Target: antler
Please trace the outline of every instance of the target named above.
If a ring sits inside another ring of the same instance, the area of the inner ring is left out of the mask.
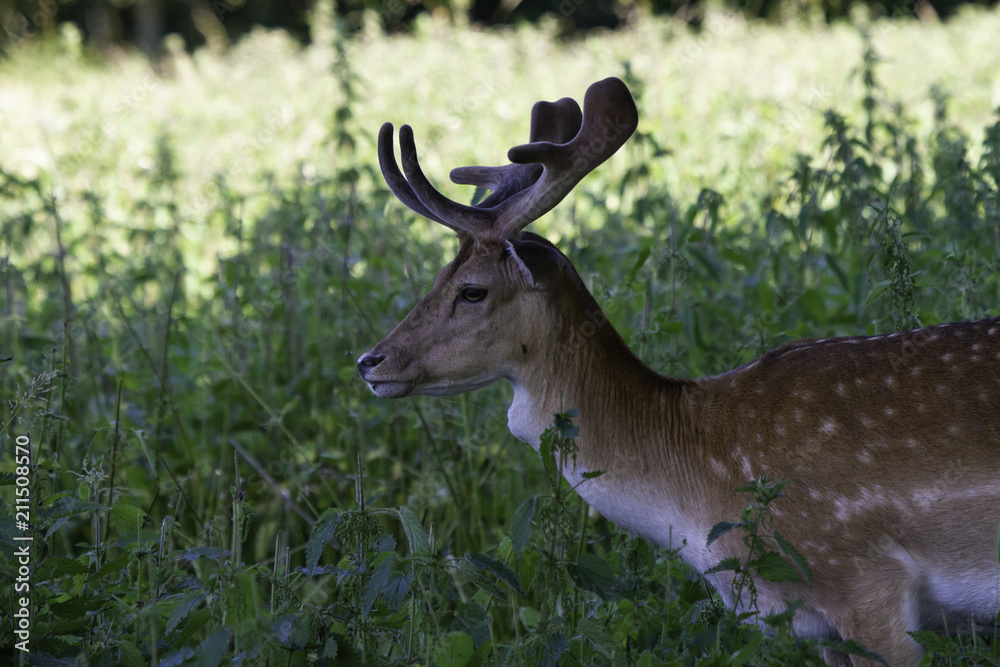
[[[420,169],[411,128],[407,124],[400,128],[403,175],[397,165],[392,145],[393,125],[385,123],[379,132],[378,151],[380,164],[386,182],[399,199],[414,211],[453,229],[467,232],[478,238],[513,238],[526,226],[556,206],[581,179],[615,153],[634,132],[638,121],[636,106],[625,84],[613,76],[591,85],[585,95],[583,112],[574,100],[566,97],[554,103],[538,102],[533,106],[529,143],[511,148],[507,155],[512,163],[501,167],[472,166],[454,169],[450,176],[454,183],[475,185],[492,190],[492,194],[476,206],[464,205],[447,198],[433,187]]]

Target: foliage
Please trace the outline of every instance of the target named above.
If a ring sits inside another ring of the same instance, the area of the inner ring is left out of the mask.
[[[4,104],[19,104],[0,140],[0,232],[4,265],[0,295],[2,380],[3,494],[0,533],[6,557],[16,545],[14,438],[31,438],[32,648],[37,655],[102,664],[735,664],[816,662],[820,646],[792,636],[793,608],[762,620],[771,633],[738,621],[681,560],[592,516],[557,472],[574,447],[573,412],[558,416],[540,457],[506,432],[506,386],[448,399],[374,400],[356,377],[355,359],[404,315],[454,249],[454,242],[392,201],[373,161],[372,133],[384,117],[419,122],[428,173],[443,173],[442,160],[484,162],[524,136],[489,114],[526,116],[533,96],[580,93],[599,62],[635,51],[619,72],[636,92],[643,124],[625,151],[580,185],[569,201],[535,226],[560,243],[633,348],[655,368],[676,375],[722,372],[792,337],[863,334],[997,313],[1000,291],[1000,120],[976,98],[911,93],[904,78],[881,77],[880,45],[911,44],[913,35],[873,30],[850,96],[829,93],[815,100],[753,99],[726,72],[773,36],[736,27],[726,69],[695,57],[662,78],[661,60],[642,59],[672,33],[680,50],[699,43],[672,26],[560,47],[535,28],[470,37],[429,21],[414,40],[346,41],[331,20],[317,45],[301,51],[274,34],[261,34],[227,54],[173,52],[157,74],[134,59],[98,66],[73,39],[40,43],[3,69]],[[754,499],[735,526],[747,539],[748,558],[733,565],[747,600],[757,576],[808,576],[809,569],[767,517],[772,502],[795,507],[794,489],[758,479],[747,488]],[[997,646],[978,634],[956,638],[918,636],[937,656],[968,664],[997,662]],[[923,35],[921,45],[992,39],[996,17],[984,14],[969,22]],[[484,76],[482,89],[445,67],[463,47],[471,69],[495,59],[511,66]],[[808,34],[809,49],[841,48],[844,33],[789,30],[789,42]],[[827,58],[814,81],[847,77],[839,62]],[[714,92],[666,99],[695,79]],[[17,562],[5,557],[0,577],[15,580]],[[971,58],[960,74],[973,80],[983,75]],[[0,600],[6,620],[16,601]],[[533,69],[542,55],[553,70]]]

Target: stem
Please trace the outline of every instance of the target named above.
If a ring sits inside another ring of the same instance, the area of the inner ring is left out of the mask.
[[[109,496],[108,500],[109,512],[109,516],[105,525],[104,540],[107,541],[110,527],[110,508],[113,504],[114,484],[118,442],[120,427],[120,410],[122,387],[122,380],[120,376],[118,382],[116,406],[115,423],[112,442],[111,467],[109,478]]]

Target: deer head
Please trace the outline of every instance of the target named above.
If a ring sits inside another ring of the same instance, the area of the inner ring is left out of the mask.
[[[491,189],[493,194],[476,206],[463,205],[447,198],[432,186],[419,167],[411,127],[400,128],[403,174],[398,168],[392,146],[393,125],[386,123],[379,133],[379,159],[384,178],[397,197],[415,212],[455,230],[460,238],[459,256],[440,273],[431,291],[384,340],[359,358],[358,371],[377,396],[394,398],[411,394],[445,395],[469,391],[503,378],[515,380],[518,368],[537,359],[537,343],[554,332],[544,330],[555,294],[566,292],[559,284],[580,282],[567,259],[544,239],[521,230],[557,205],[583,177],[610,157],[631,135],[637,126],[637,110],[628,89],[619,79],[609,78],[592,85],[585,95],[583,112],[575,101],[566,97],[554,103],[539,102],[532,109],[530,143],[509,149],[510,164],[500,167],[467,167],[452,170],[452,181]]]
[[[452,180],[493,190],[492,195],[474,207],[451,202],[432,187],[420,169],[410,128],[401,128],[402,173],[394,160],[391,125],[384,125],[379,136],[379,157],[385,179],[398,198],[415,211],[456,231],[461,241],[458,256],[439,274],[433,288],[388,336],[358,360],[358,371],[378,397],[461,393],[506,378],[515,388],[507,422],[516,436],[538,448],[540,434],[565,407],[580,409],[577,459],[563,471],[583,499],[609,519],[666,548],[684,545],[680,555],[703,574],[726,557],[743,558],[746,548],[734,534],[707,544],[705,539],[714,523],[740,515],[742,501],[731,491],[746,480],[763,476],[790,480],[782,508],[774,510],[775,527],[800,550],[813,569],[813,586],[757,581],[757,601],[761,612],[783,612],[790,601],[804,600],[793,621],[799,636],[856,640],[894,665],[918,665],[923,652],[907,632],[961,622],[993,622],[1000,607],[996,545],[1000,523],[1000,318],[938,326],[888,335],[791,342],[725,375],[693,381],[670,380],[649,369],[627,349],[566,258],[551,243],[522,229],[556,205],[579,181],[625,143],[637,125],[636,107],[622,81],[607,78],[588,89],[582,112],[572,99],[534,105],[529,143],[509,150],[509,166],[454,169]],[[706,576],[731,606],[729,574],[708,572]],[[826,659],[835,664],[865,663],[831,651]]]

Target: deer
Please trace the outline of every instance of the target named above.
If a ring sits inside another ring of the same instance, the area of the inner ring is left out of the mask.
[[[614,154],[636,130],[639,112],[625,83],[610,77],[588,87],[581,107],[571,97],[533,105],[528,143],[510,148],[504,167],[469,166],[451,170],[451,181],[492,191],[481,203],[466,206],[439,193],[420,168],[411,127],[399,128],[402,172],[394,154],[392,123],[383,124],[378,135],[378,157],[386,185],[411,211],[454,230],[460,243],[456,257],[440,271],[431,289],[384,339],[358,358],[357,371],[377,398],[466,393],[504,379],[514,388],[507,416],[510,433],[538,450],[542,433],[565,408],[577,408],[577,457],[564,466],[563,475],[587,504],[615,524],[670,550],[680,546],[679,556],[704,576],[730,608],[732,572],[707,572],[724,559],[746,553],[735,533],[709,543],[706,537],[718,521],[739,516],[745,503],[733,490],[746,480],[765,476],[789,481],[773,523],[811,566],[812,582],[756,582],[760,612],[783,612],[791,601],[803,600],[792,620],[797,636],[837,641],[854,640],[895,667],[918,664],[924,651],[908,632],[995,624],[1000,605],[1000,317],[939,325],[885,335],[808,339],[785,343],[753,361],[716,376],[691,380],[668,378],[649,368],[627,347],[567,257],[550,242],[524,228],[554,208],[588,174]],[[827,648],[823,657],[830,665],[873,664],[868,658]]]

